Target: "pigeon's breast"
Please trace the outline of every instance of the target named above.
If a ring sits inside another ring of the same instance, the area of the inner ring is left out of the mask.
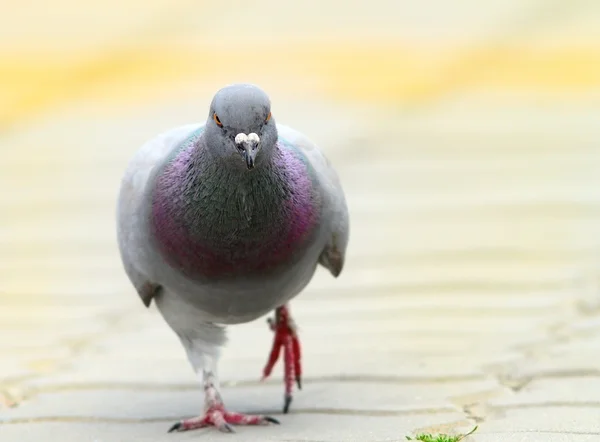
[[[319,232],[322,202],[314,171],[302,153],[292,146],[280,144],[270,167],[251,171],[252,180],[239,184],[240,179],[207,169],[194,171],[190,178],[185,174],[193,169],[191,152],[183,150],[165,169],[159,178],[153,194],[150,229],[157,248],[168,264],[189,278],[196,280],[243,278],[259,278],[301,261],[310,249]]]

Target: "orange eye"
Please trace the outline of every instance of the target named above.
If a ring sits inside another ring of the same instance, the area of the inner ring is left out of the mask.
[[[270,111],[266,118],[265,123],[267,123],[271,118],[271,113]]]
[[[220,127],[224,126],[223,125],[220,120],[216,113],[214,113],[213,116],[213,118],[216,124]]]

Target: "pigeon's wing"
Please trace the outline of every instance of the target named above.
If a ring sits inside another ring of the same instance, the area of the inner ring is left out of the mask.
[[[297,131],[284,125],[278,124],[278,130],[280,139],[291,144],[302,151],[316,172],[321,185],[324,202],[324,215],[327,225],[324,248],[318,261],[336,277],[342,272],[349,235],[349,218],[346,200],[338,175],[329,161],[317,145],[304,135]]]
[[[149,245],[145,229],[147,208],[146,198],[149,182],[156,167],[162,165],[176,148],[193,133],[200,128],[202,124],[189,124],[172,129],[161,134],[143,144],[135,154],[129,163],[122,179],[117,206],[117,236],[119,248],[125,271],[145,305],[149,306],[153,297],[161,289],[160,284],[152,280],[149,263]]]

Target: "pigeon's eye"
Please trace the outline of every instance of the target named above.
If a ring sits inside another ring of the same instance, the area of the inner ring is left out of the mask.
[[[268,122],[271,118],[271,112],[269,112],[266,118],[265,123],[269,123]]]
[[[216,113],[213,113],[213,118],[215,122],[219,127],[223,127],[223,125],[220,120]]]

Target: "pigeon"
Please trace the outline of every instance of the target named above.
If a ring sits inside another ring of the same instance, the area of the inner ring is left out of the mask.
[[[117,202],[117,240],[124,271],[145,306],[149,307],[153,301],[164,320],[179,338],[188,358],[204,389],[204,410],[200,416],[176,422],[169,431],[183,431],[212,426],[224,432],[234,432],[232,425],[266,425],[280,423],[271,416],[243,414],[226,409],[221,395],[218,373],[220,351],[226,342],[226,326],[250,322],[275,310],[275,318],[268,321],[274,333],[273,347],[262,377],[268,376],[280,352],[284,349],[285,379],[284,412],[288,411],[292,396],[291,387],[293,380],[301,388],[300,348],[296,326],[291,317],[289,303],[309,284],[319,264],[337,278],[343,270],[349,237],[349,216],[346,200],[339,177],[321,150],[300,132],[276,122],[272,114],[270,97],[259,87],[252,84],[230,84],[214,93],[206,122],[179,126],[158,135],[141,146],[127,166],[122,179]]]

